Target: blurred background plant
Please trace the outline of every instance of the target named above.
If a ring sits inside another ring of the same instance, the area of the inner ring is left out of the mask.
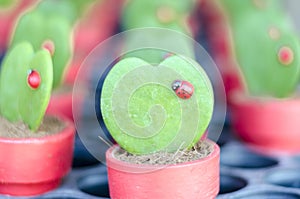
[[[236,90],[242,90],[250,95],[255,96],[282,98],[286,98],[295,95],[300,76],[300,68],[299,57],[300,49],[299,36],[296,31],[295,26],[288,11],[284,8],[286,2],[278,0],[252,0],[238,1],[227,0],[223,1],[203,1],[203,7],[207,9],[203,13],[203,25],[208,29],[207,38],[210,42],[213,56],[217,63],[223,75],[228,96],[230,92]]]
[[[0,111],[2,115],[12,122],[23,121],[31,130],[36,131],[41,123],[49,103],[51,94],[52,88],[56,88],[62,84],[67,67],[72,56],[73,47],[72,44],[72,35],[74,25],[83,11],[85,5],[89,4],[92,1],[72,1],[66,0],[60,1],[44,0],[36,4],[32,9],[20,16],[13,31],[10,44],[6,50],[6,55],[3,62],[3,67],[1,71],[1,80],[0,91],[1,95],[0,104]]]
[[[295,27],[290,18],[282,8],[282,1],[275,0],[255,1],[241,1],[223,0],[222,4],[230,22],[230,27],[232,31],[233,43],[238,62],[241,69],[246,86],[250,94],[256,96],[269,96],[283,98],[293,95],[300,78],[300,64],[299,60],[300,50],[300,43],[299,38],[296,32]]]

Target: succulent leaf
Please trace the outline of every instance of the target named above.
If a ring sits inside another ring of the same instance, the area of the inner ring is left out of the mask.
[[[0,0],[0,8],[5,8],[11,6],[14,2],[14,0]]]
[[[242,1],[236,1],[224,0],[222,2],[229,17],[230,27],[232,29],[233,43],[236,52],[237,60],[244,76],[249,92],[253,95],[280,97],[287,97],[294,93],[300,77],[300,44],[299,39],[289,18],[279,8],[278,0],[258,1],[266,4],[263,9],[253,5],[253,1],[248,0]],[[246,13],[241,11],[237,13],[232,10],[241,8],[241,3],[243,8],[247,9]],[[284,52],[280,49],[286,49]]]
[[[74,24],[80,17],[81,15],[85,10],[88,5],[95,1],[96,0],[42,0],[38,5],[36,9],[40,12],[44,13],[44,15],[50,16],[55,15],[59,15],[69,20],[70,24]]]
[[[101,110],[106,126],[116,141],[126,150],[131,153],[138,154],[147,154],[163,150],[173,152],[179,149],[184,149],[192,146],[201,138],[209,123],[212,115],[214,100],[212,88],[210,82],[202,68],[197,63],[183,57],[174,55],[166,59],[158,65],[152,65],[141,59],[132,57],[123,59],[116,64],[109,73],[104,82],[101,97]],[[186,80],[194,86],[194,93],[191,98],[185,100],[178,97],[172,89],[172,83],[177,79]]]
[[[178,1],[170,0],[154,0],[150,1],[146,0],[133,0],[129,1],[123,11],[122,20],[122,24],[125,29],[137,28],[148,27],[157,27],[168,28],[176,30],[178,27],[182,26],[182,23],[187,14],[189,14],[191,10],[193,5],[191,0],[176,0]],[[160,17],[160,10],[163,16]]]
[[[181,0],[177,1],[169,0],[155,0],[151,1],[145,0],[131,0],[123,10],[122,21],[122,25],[125,30],[136,28],[151,27],[162,28],[166,28],[189,35],[191,34],[186,21],[187,17],[191,11],[193,4],[191,0]],[[183,40],[184,37],[176,38],[172,38],[168,35],[163,34],[163,32],[155,34],[152,32],[148,34],[136,35],[126,38],[126,42],[125,49],[133,49],[137,46],[146,45],[157,43],[164,43],[161,45],[170,46],[174,46],[174,49],[179,49],[183,51],[190,57],[194,57],[193,47],[189,39]],[[150,63],[159,63],[163,60],[164,56],[167,52],[159,51],[156,49],[144,49],[137,51],[127,53],[125,57],[138,57]],[[174,41],[178,42],[175,45]]]
[[[4,60],[0,77],[0,89],[1,101],[0,99],[1,114],[12,122],[21,120],[28,125],[31,130],[35,131],[38,129],[44,115],[49,102],[52,89],[53,77],[53,71],[51,55],[47,50],[40,50],[35,53],[30,43],[26,42],[21,43],[16,45],[7,55]],[[39,73],[41,80],[40,85],[35,89],[34,89],[28,85],[28,76],[32,70],[36,71]]]

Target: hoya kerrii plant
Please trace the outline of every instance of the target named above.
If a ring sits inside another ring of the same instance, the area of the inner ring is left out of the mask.
[[[299,93],[297,93],[297,85],[299,84],[300,72],[300,42],[291,19],[283,8],[282,1],[274,0],[254,1],[250,0],[242,1],[237,1],[225,0],[219,2],[228,21],[230,31],[232,32],[232,44],[236,61],[240,71],[239,75],[244,80],[244,84],[247,89],[246,92],[235,92],[229,97],[232,105],[231,113],[232,119],[232,126],[239,137],[255,149],[265,153],[276,153],[281,152],[294,153],[298,153],[300,150],[297,140],[299,140],[299,123],[297,119],[300,112],[300,106]]]
[[[138,154],[144,154],[156,152],[162,150],[172,142],[175,144],[168,151],[175,152],[179,148],[183,149],[190,148],[197,143],[207,128],[211,118],[213,109],[213,94],[210,82],[204,71],[199,69],[197,62],[192,61],[193,56],[193,47],[190,40],[181,38],[175,41],[185,49],[190,58],[154,49],[145,49],[138,51],[128,52],[119,62],[115,64],[105,80],[102,91],[101,104],[101,109],[104,121],[112,135],[121,146],[131,153]],[[176,2],[167,0],[163,1],[140,1],[135,0],[128,2],[123,11],[122,26],[125,29],[148,27],[167,28],[184,33],[190,33],[190,29],[187,25],[186,18],[192,11],[193,1],[180,1]],[[164,42],[164,40],[170,44],[173,38],[154,38],[158,35],[147,35],[143,40],[134,38],[127,38],[125,42],[127,46],[135,45],[136,42]],[[201,119],[190,120],[190,118],[196,118],[201,114]],[[137,17],[143,10],[143,14]],[[201,107],[200,111],[196,107]]]
[[[213,105],[213,95],[210,83],[204,71],[199,69],[197,63],[178,55],[174,55],[167,58],[158,65],[153,65],[139,58],[131,57],[123,59],[116,64],[114,66],[106,78],[103,87],[101,98],[101,109],[106,126],[113,137],[120,146],[130,153],[137,154],[148,154],[164,150],[171,152],[175,152],[179,149],[184,149],[193,147],[199,140],[208,126],[212,115]]]
[[[232,32],[233,44],[237,60],[241,70],[244,81],[250,95],[257,96],[266,96],[278,98],[286,98],[294,95],[300,76],[300,62],[299,58],[300,48],[300,44],[299,37],[296,32],[292,21],[287,14],[282,8],[282,2],[277,0],[254,1],[250,0],[242,1],[237,1],[225,0],[220,2],[228,19],[230,28]]]
[[[28,42],[22,42],[15,46],[5,57],[2,64],[0,76],[0,93],[1,97],[0,102],[0,112],[2,116],[13,122],[22,121],[27,124],[32,131],[36,131],[38,129],[43,117],[50,98],[53,82],[53,74],[52,59],[50,53],[46,50],[35,51],[32,45]]]
[[[194,59],[192,42],[184,37],[177,37],[171,34],[159,34],[159,30],[154,34],[148,34],[146,29],[144,33],[126,37],[124,44],[124,49],[133,49],[140,43],[146,44],[161,42],[162,46],[179,44],[181,49],[188,49],[183,54],[171,52],[167,52],[162,49],[142,49],[128,52],[114,65],[107,75],[102,86],[100,103],[102,117],[109,132],[122,149],[114,146],[109,149],[106,154],[106,160],[108,168],[108,176],[111,198],[120,198],[128,196],[139,198],[177,198],[184,195],[188,198],[196,198],[200,192],[208,198],[215,198],[219,189],[218,150],[215,144],[210,143],[213,149],[205,156],[207,161],[202,162],[198,152],[198,144],[203,136],[211,120],[214,104],[214,96],[212,86],[206,73]],[[181,32],[190,32],[180,21],[190,12],[191,1],[160,1],[132,0],[127,3],[123,12],[123,28],[143,28],[148,26],[160,28],[167,28]],[[171,158],[186,152],[195,152],[190,159],[181,160]],[[141,162],[129,161],[118,156],[124,154],[124,149],[127,157],[138,158],[145,157]],[[168,11],[167,16],[160,9]],[[157,165],[164,165],[160,171]],[[158,163],[156,159],[161,159],[163,163]],[[204,169],[207,173],[201,173]],[[151,157],[156,157],[154,161]]]
[[[46,0],[41,2],[31,11],[26,13],[19,19],[14,32],[8,52],[3,61],[1,73],[1,90],[0,111],[3,116],[9,120],[14,122],[20,120],[27,124],[32,131],[36,131],[39,127],[48,106],[52,90],[60,86],[64,77],[64,73],[72,54],[72,28],[74,24],[76,12],[70,1],[62,1],[61,4],[54,4]]]
[[[123,10],[121,22],[121,27],[125,30],[129,30],[133,28],[153,27],[170,29],[188,35],[192,36],[192,32],[189,26],[189,18],[193,10],[194,0],[182,1],[178,1],[166,0],[162,1],[156,0],[149,2],[144,0],[138,1],[132,0],[134,1],[129,1]],[[149,35],[142,40],[145,44],[158,43],[165,43],[165,45],[169,45],[180,46],[186,53],[190,57],[194,58],[193,46],[191,45],[189,41],[184,39],[184,37],[180,38],[171,38],[171,36],[166,35],[162,38],[162,35],[159,35],[161,38],[157,39],[157,35]],[[142,51],[137,51],[129,53],[125,56],[131,57],[129,56],[141,57],[145,60],[151,62],[157,62],[162,61],[165,57],[169,55],[168,52],[165,53],[150,49],[145,49]],[[126,44],[124,48],[131,48],[135,46],[141,42],[140,38],[135,36],[134,35],[131,39],[130,35],[127,39]],[[176,41],[175,43],[172,41]]]
[[[78,21],[84,11],[93,1],[86,1],[82,2],[66,0],[59,1],[43,0],[38,3],[34,9],[24,14],[19,20],[12,37],[10,46],[13,47],[19,43],[25,41],[27,41],[31,43],[35,51],[43,48],[48,49],[52,57],[53,67],[53,91],[55,91],[52,96],[47,111],[48,113],[59,114],[63,115],[73,120],[72,109],[72,98],[71,94],[72,84],[65,84],[66,74],[73,58],[73,31],[77,21]]]

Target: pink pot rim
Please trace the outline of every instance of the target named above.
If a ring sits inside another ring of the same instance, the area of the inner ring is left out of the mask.
[[[300,98],[299,94],[297,97],[297,95],[286,98],[265,97],[261,96],[252,96],[246,93],[239,91],[235,91],[229,96],[230,100],[230,102],[234,105],[244,105],[263,104],[269,106],[276,106],[282,104],[296,104],[300,102]]]
[[[117,170],[136,173],[148,171],[151,171],[166,168],[174,168],[185,167],[197,164],[206,164],[206,163],[220,155],[220,149],[218,145],[212,141],[208,140],[209,143],[213,144],[214,148],[213,152],[206,157],[201,159],[177,164],[161,165],[150,165],[142,164],[144,165],[134,164],[130,163],[119,160],[114,157],[113,152],[119,148],[119,145],[114,145],[107,150],[106,154],[107,166]]]

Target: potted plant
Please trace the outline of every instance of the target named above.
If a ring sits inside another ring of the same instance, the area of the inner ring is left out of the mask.
[[[73,151],[74,127],[72,123],[66,118],[58,119],[49,115],[44,116],[51,94],[53,83],[52,60],[50,54],[47,50],[40,50],[35,52],[31,44],[27,42],[22,42],[14,47],[5,57],[1,68],[0,85],[0,92],[1,96],[0,105],[1,118],[0,155],[0,177],[1,181],[0,186],[0,193],[14,195],[33,195],[42,193],[55,188],[59,185],[61,178],[67,174],[70,169]]]
[[[234,53],[240,72],[240,76],[244,85],[248,89],[244,92],[234,92],[229,96],[232,107],[231,111],[232,115],[232,124],[238,136],[254,148],[258,149],[262,152],[281,152],[296,153],[300,151],[300,146],[298,142],[300,137],[299,130],[299,123],[296,118],[300,115],[300,102],[296,88],[299,81],[300,73],[299,55],[300,51],[300,46],[299,39],[290,20],[287,15],[282,9],[280,2],[272,0],[266,1],[232,1],[226,0],[218,3],[223,12],[223,16],[227,16],[230,31],[234,49]]]
[[[166,52],[143,49],[142,50],[126,54],[114,65],[105,78],[101,93],[101,114],[107,129],[118,144],[113,146],[106,151],[106,158],[110,195],[112,199],[125,198],[215,198],[219,189],[219,147],[211,141],[206,139],[204,135],[212,116],[214,99],[211,83],[201,66],[190,57],[177,54],[170,54],[164,56]],[[123,27],[143,27],[151,23],[159,27],[166,27],[183,29],[176,21],[183,15],[176,10],[184,8],[173,1],[142,1],[138,0],[129,2],[124,9]],[[166,7],[162,8],[173,11],[176,17],[168,19],[155,14],[156,9],[162,9],[161,5]],[[129,45],[139,41],[130,36],[124,44]],[[153,39],[153,35],[143,35],[141,42]],[[148,13],[140,16],[140,22],[136,17],[141,10]],[[189,47],[188,40],[175,41]],[[130,21],[134,22],[130,26]],[[193,49],[188,49],[190,53]],[[158,40],[163,38],[154,38]]]
[[[15,33],[12,38],[11,46],[7,54],[4,58],[0,75],[0,93],[1,97],[0,102],[1,126],[0,145],[1,150],[0,155],[2,157],[0,161],[0,193],[19,196],[32,195],[40,194],[55,188],[59,185],[62,178],[67,174],[71,167],[75,130],[74,125],[65,117],[61,115],[52,116],[48,114],[44,117],[46,110],[48,106],[53,88],[57,87],[62,80],[64,68],[69,58],[71,50],[69,46],[70,36],[70,26],[67,18],[59,14],[41,10],[38,8],[23,15],[16,28]]]

